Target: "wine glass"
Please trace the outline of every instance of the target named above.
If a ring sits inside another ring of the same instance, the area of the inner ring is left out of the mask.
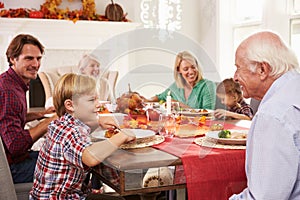
[[[181,110],[179,102],[171,102],[171,113],[177,117],[181,112]]]
[[[175,133],[176,129],[176,120],[174,115],[172,114],[167,115],[165,114],[160,114],[159,119],[159,126],[158,130],[159,134],[165,137],[173,137]]]

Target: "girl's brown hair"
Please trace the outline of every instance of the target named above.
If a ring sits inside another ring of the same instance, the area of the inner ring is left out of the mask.
[[[237,95],[237,99],[238,101],[242,99],[243,98],[241,88],[239,83],[234,81],[233,78],[228,78],[230,79],[225,79],[217,86],[216,91],[217,94],[233,95]]]

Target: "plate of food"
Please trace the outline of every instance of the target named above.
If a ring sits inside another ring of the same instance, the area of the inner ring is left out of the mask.
[[[202,136],[206,135],[204,134],[209,131],[209,127],[202,125],[204,126],[200,126],[193,124],[183,124],[179,126],[178,126],[174,135],[178,137],[189,137]]]
[[[206,137],[207,137],[216,141],[221,144],[236,145],[246,145],[248,131],[246,130],[222,130],[220,131],[210,131],[206,133]]]
[[[212,114],[213,112],[213,110],[207,109],[185,109],[179,112],[182,113],[180,114],[187,116],[200,116],[200,115],[204,116],[208,116]]]
[[[132,142],[127,143],[120,146],[120,148],[125,149],[133,149],[149,147],[155,145],[162,143],[165,139],[164,136],[158,135],[154,135],[154,136],[143,138],[138,139]]]
[[[165,139],[164,137],[159,135],[155,135],[155,132],[151,130],[137,129],[121,129],[125,131],[130,131],[134,133],[135,134],[137,139],[131,142],[121,145],[120,148],[125,149],[132,149],[148,147],[154,145],[162,143]],[[100,139],[106,139],[110,137],[119,132],[115,130],[102,130],[100,131],[95,131],[91,134],[93,138]]]
[[[113,130],[103,130],[95,131],[90,135],[93,137],[99,139],[106,139],[112,137],[113,135],[118,133],[119,132],[115,129],[116,130],[111,129]],[[137,139],[144,138],[146,138],[151,137],[155,135],[155,132],[151,130],[137,129],[120,129],[126,131],[130,131],[134,133],[135,134]]]

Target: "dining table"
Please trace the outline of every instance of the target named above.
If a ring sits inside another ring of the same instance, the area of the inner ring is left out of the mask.
[[[245,171],[245,145],[231,145],[221,144],[216,141],[206,140],[206,136],[198,136],[194,137],[166,137],[163,142],[148,147],[132,149],[119,149],[107,158],[100,164],[94,167],[92,171],[96,176],[122,196],[135,194],[139,194],[142,199],[156,199],[156,195],[163,191],[176,190],[185,188],[187,194],[187,199],[192,200],[218,200],[227,199],[233,194],[241,192],[247,185],[247,181]],[[241,130],[248,130],[252,121],[244,120],[224,120],[220,121],[212,120],[207,120],[207,126],[214,124],[222,124],[224,129]],[[154,184],[147,184],[154,181]],[[169,181],[170,177],[172,181]]]

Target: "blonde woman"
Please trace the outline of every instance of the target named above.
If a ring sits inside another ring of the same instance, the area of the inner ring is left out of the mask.
[[[215,84],[211,81],[204,78],[201,67],[200,67],[196,58],[192,54],[187,51],[184,51],[177,54],[175,61],[174,68],[174,76],[175,82],[170,86],[165,91],[160,94],[158,94],[151,98],[147,100],[152,102],[159,101],[166,101],[166,97],[169,91],[171,91],[171,96],[173,101],[179,101],[181,108],[186,108],[213,109],[215,108],[215,101],[216,97],[215,88]]]

